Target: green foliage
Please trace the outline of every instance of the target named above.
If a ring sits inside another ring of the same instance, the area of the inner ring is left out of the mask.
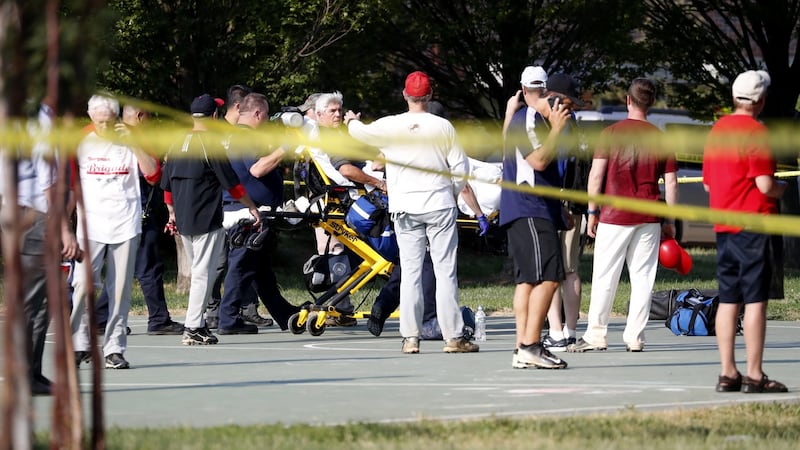
[[[644,2],[647,19],[644,23],[643,31],[647,38],[644,44],[651,62],[671,72],[673,78],[671,103],[694,111],[699,116],[710,119],[719,108],[730,105],[730,85],[737,74],[749,69],[767,69],[772,76],[771,93],[764,112],[766,116],[791,116],[793,103],[800,92],[800,86],[794,80],[800,79],[800,60],[790,55],[797,50],[797,40],[800,33],[800,1],[792,0],[766,4],[757,0],[732,0],[720,1],[694,0],[679,2],[668,0],[648,0]]]
[[[358,32],[369,2],[327,1],[272,1],[254,2],[223,0],[170,2],[147,0],[111,0],[110,6],[120,13],[113,40],[113,61],[110,67],[102,72],[103,84],[111,90],[185,110],[192,98],[204,92],[223,97],[229,85],[241,83],[266,94],[277,106],[297,103],[304,97],[316,74],[319,58],[317,54],[349,33]]]

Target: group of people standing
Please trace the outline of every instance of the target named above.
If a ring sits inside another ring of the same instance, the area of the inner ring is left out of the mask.
[[[91,123],[72,163],[82,186],[76,236],[67,223],[63,227],[63,257],[78,259],[80,243],[89,242],[84,256],[74,269],[72,327],[77,365],[87,359],[89,349],[87,301],[89,277],[99,287],[102,273],[108,298],[103,344],[105,368],[128,369],[125,353],[132,278],[148,279],[154,237],[146,233],[153,192],[162,189],[169,216],[167,229],[179,235],[191,267],[191,284],[185,324],[172,322],[163,299],[163,284],[155,302],[148,301],[150,334],[180,334],[183,345],[215,345],[219,340],[208,328],[212,319],[219,335],[258,333],[259,317],[253,306],[259,297],[281,330],[299,308],[281,295],[271,264],[275,242],[260,214],[283,204],[282,161],[291,154],[281,142],[268,142],[255,132],[270,116],[266,96],[235,86],[229,91],[227,106],[231,119],[220,140],[218,111],[226,102],[204,93],[191,103],[193,128],[167,152],[163,166],[137,130],[137,123],[118,122],[119,103],[99,94],[88,101]],[[592,196],[602,194],[660,201],[659,178],[665,181],[664,198],[668,206],[677,203],[677,165],[658,129],[647,121],[647,112],[657,99],[656,84],[649,79],[634,79],[627,92],[628,118],[605,129],[593,154],[588,184],[587,234],[595,239],[594,268],[587,329],[580,339],[575,335],[581,296],[577,267],[581,213],[569,209],[561,200],[522,189],[502,190],[499,225],[507,231],[509,252],[514,264],[516,340],[512,368],[564,369],[568,363],[553,353],[606,350],[608,321],[623,265],[627,264],[631,281],[631,301],[623,338],[627,351],[642,352],[661,239],[676,234],[673,220],[600,205]],[[458,305],[456,198],[464,189],[470,165],[451,122],[430,112],[431,80],[422,71],[408,74],[402,92],[408,111],[366,124],[353,111],[341,112],[341,95],[312,100],[316,113],[331,114],[353,140],[379,149],[385,168],[385,181],[347,168],[348,179],[371,185],[389,195],[389,210],[395,227],[403,276],[399,281],[401,352],[419,354],[424,304],[423,267],[432,267],[437,317],[446,352],[465,353],[480,351],[464,331],[464,321]],[[722,365],[717,391],[780,392],[787,388],[763,374],[762,365],[769,277],[769,238],[734,227],[717,225],[720,298],[716,329]],[[582,104],[576,81],[566,73],[549,75],[540,67],[530,66],[522,73],[519,91],[508,100],[504,132],[503,181],[521,186],[563,188],[573,166],[576,128],[572,109]],[[704,182],[710,192],[711,208],[772,214],[786,185],[773,179],[775,165],[766,142],[766,130],[756,119],[764,104],[770,77],[764,72],[747,71],[733,82],[734,113],[720,120],[712,130],[704,161]],[[32,385],[44,394],[49,381],[41,374],[41,350],[43,346],[43,274],[27,268],[40,265],[43,223],[55,174],[36,151],[20,167],[18,206],[32,217],[23,245],[26,296],[33,352]],[[736,317],[743,302],[748,365],[745,377],[738,372],[733,355]],[[234,246],[231,239],[245,227],[263,229],[265,243]],[[212,297],[219,304],[217,317],[206,313]],[[552,303],[563,297],[565,316]],[[143,111],[131,107],[130,113],[141,122]],[[550,335],[542,335],[546,316],[550,323]],[[39,122],[48,123],[45,109]],[[224,295],[218,287],[224,275]],[[728,139],[732,133],[747,139]]]
[[[514,263],[515,290],[513,303],[517,332],[517,347],[513,353],[512,368],[566,369],[567,362],[555,355],[554,351],[582,352],[606,350],[609,318],[623,265],[627,264],[631,283],[630,307],[622,337],[628,352],[643,352],[653,284],[656,276],[660,240],[675,237],[674,220],[598,204],[596,196],[600,194],[660,202],[659,179],[664,179],[664,198],[667,207],[678,202],[675,153],[658,128],[647,121],[647,112],[657,99],[656,84],[649,79],[633,79],[626,96],[628,117],[603,130],[593,154],[587,189],[589,196],[587,234],[594,239],[594,260],[587,328],[583,336],[560,348],[550,336],[542,339],[542,328],[555,293],[566,278],[565,267],[571,266],[558,233],[575,227],[573,216],[558,199],[519,190],[503,189],[499,224],[507,229],[509,250]],[[715,320],[722,372],[715,388],[719,392],[787,392],[785,384],[769,379],[762,369],[767,306],[775,239],[739,227],[717,224],[716,230],[720,306]],[[747,71],[738,76],[732,86],[734,112],[715,123],[705,148],[703,169],[704,185],[710,196],[710,208],[764,214],[777,214],[776,202],[787,186],[773,177],[777,166],[768,146],[765,126],[756,120],[764,106],[770,79],[765,71]],[[541,67],[527,67],[521,76],[521,90],[508,101],[504,155],[504,181],[532,187],[564,187],[564,173],[560,164],[569,156],[572,108],[581,103],[573,79],[560,73],[549,77]],[[744,332],[747,355],[747,376],[738,372],[733,354],[739,309],[744,308]],[[551,321],[550,327],[561,331],[561,323]]]

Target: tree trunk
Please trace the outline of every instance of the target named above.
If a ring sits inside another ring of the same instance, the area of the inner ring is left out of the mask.
[[[176,292],[183,295],[188,294],[191,281],[191,263],[186,254],[181,237],[176,235],[175,237],[176,251],[178,271],[176,283]]]

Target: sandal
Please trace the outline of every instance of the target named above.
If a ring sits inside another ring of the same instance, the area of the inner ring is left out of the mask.
[[[784,384],[774,380],[769,379],[766,374],[762,374],[761,380],[757,380],[746,376],[742,379],[741,391],[745,393],[783,393],[788,392],[788,388]]]
[[[718,382],[716,386],[716,392],[739,392],[742,388],[742,376],[737,370],[737,374],[735,378],[733,378],[722,375],[718,376]]]

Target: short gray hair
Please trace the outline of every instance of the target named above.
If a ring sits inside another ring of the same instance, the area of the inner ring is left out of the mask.
[[[315,105],[315,112],[319,113],[325,110],[329,104],[334,103],[341,105],[343,105],[343,95],[338,91],[328,93],[322,93],[318,98]]]
[[[89,99],[88,104],[87,112],[90,118],[93,118],[96,113],[102,110],[107,111],[118,117],[120,109],[119,102],[115,99],[108,96],[95,94]]]

